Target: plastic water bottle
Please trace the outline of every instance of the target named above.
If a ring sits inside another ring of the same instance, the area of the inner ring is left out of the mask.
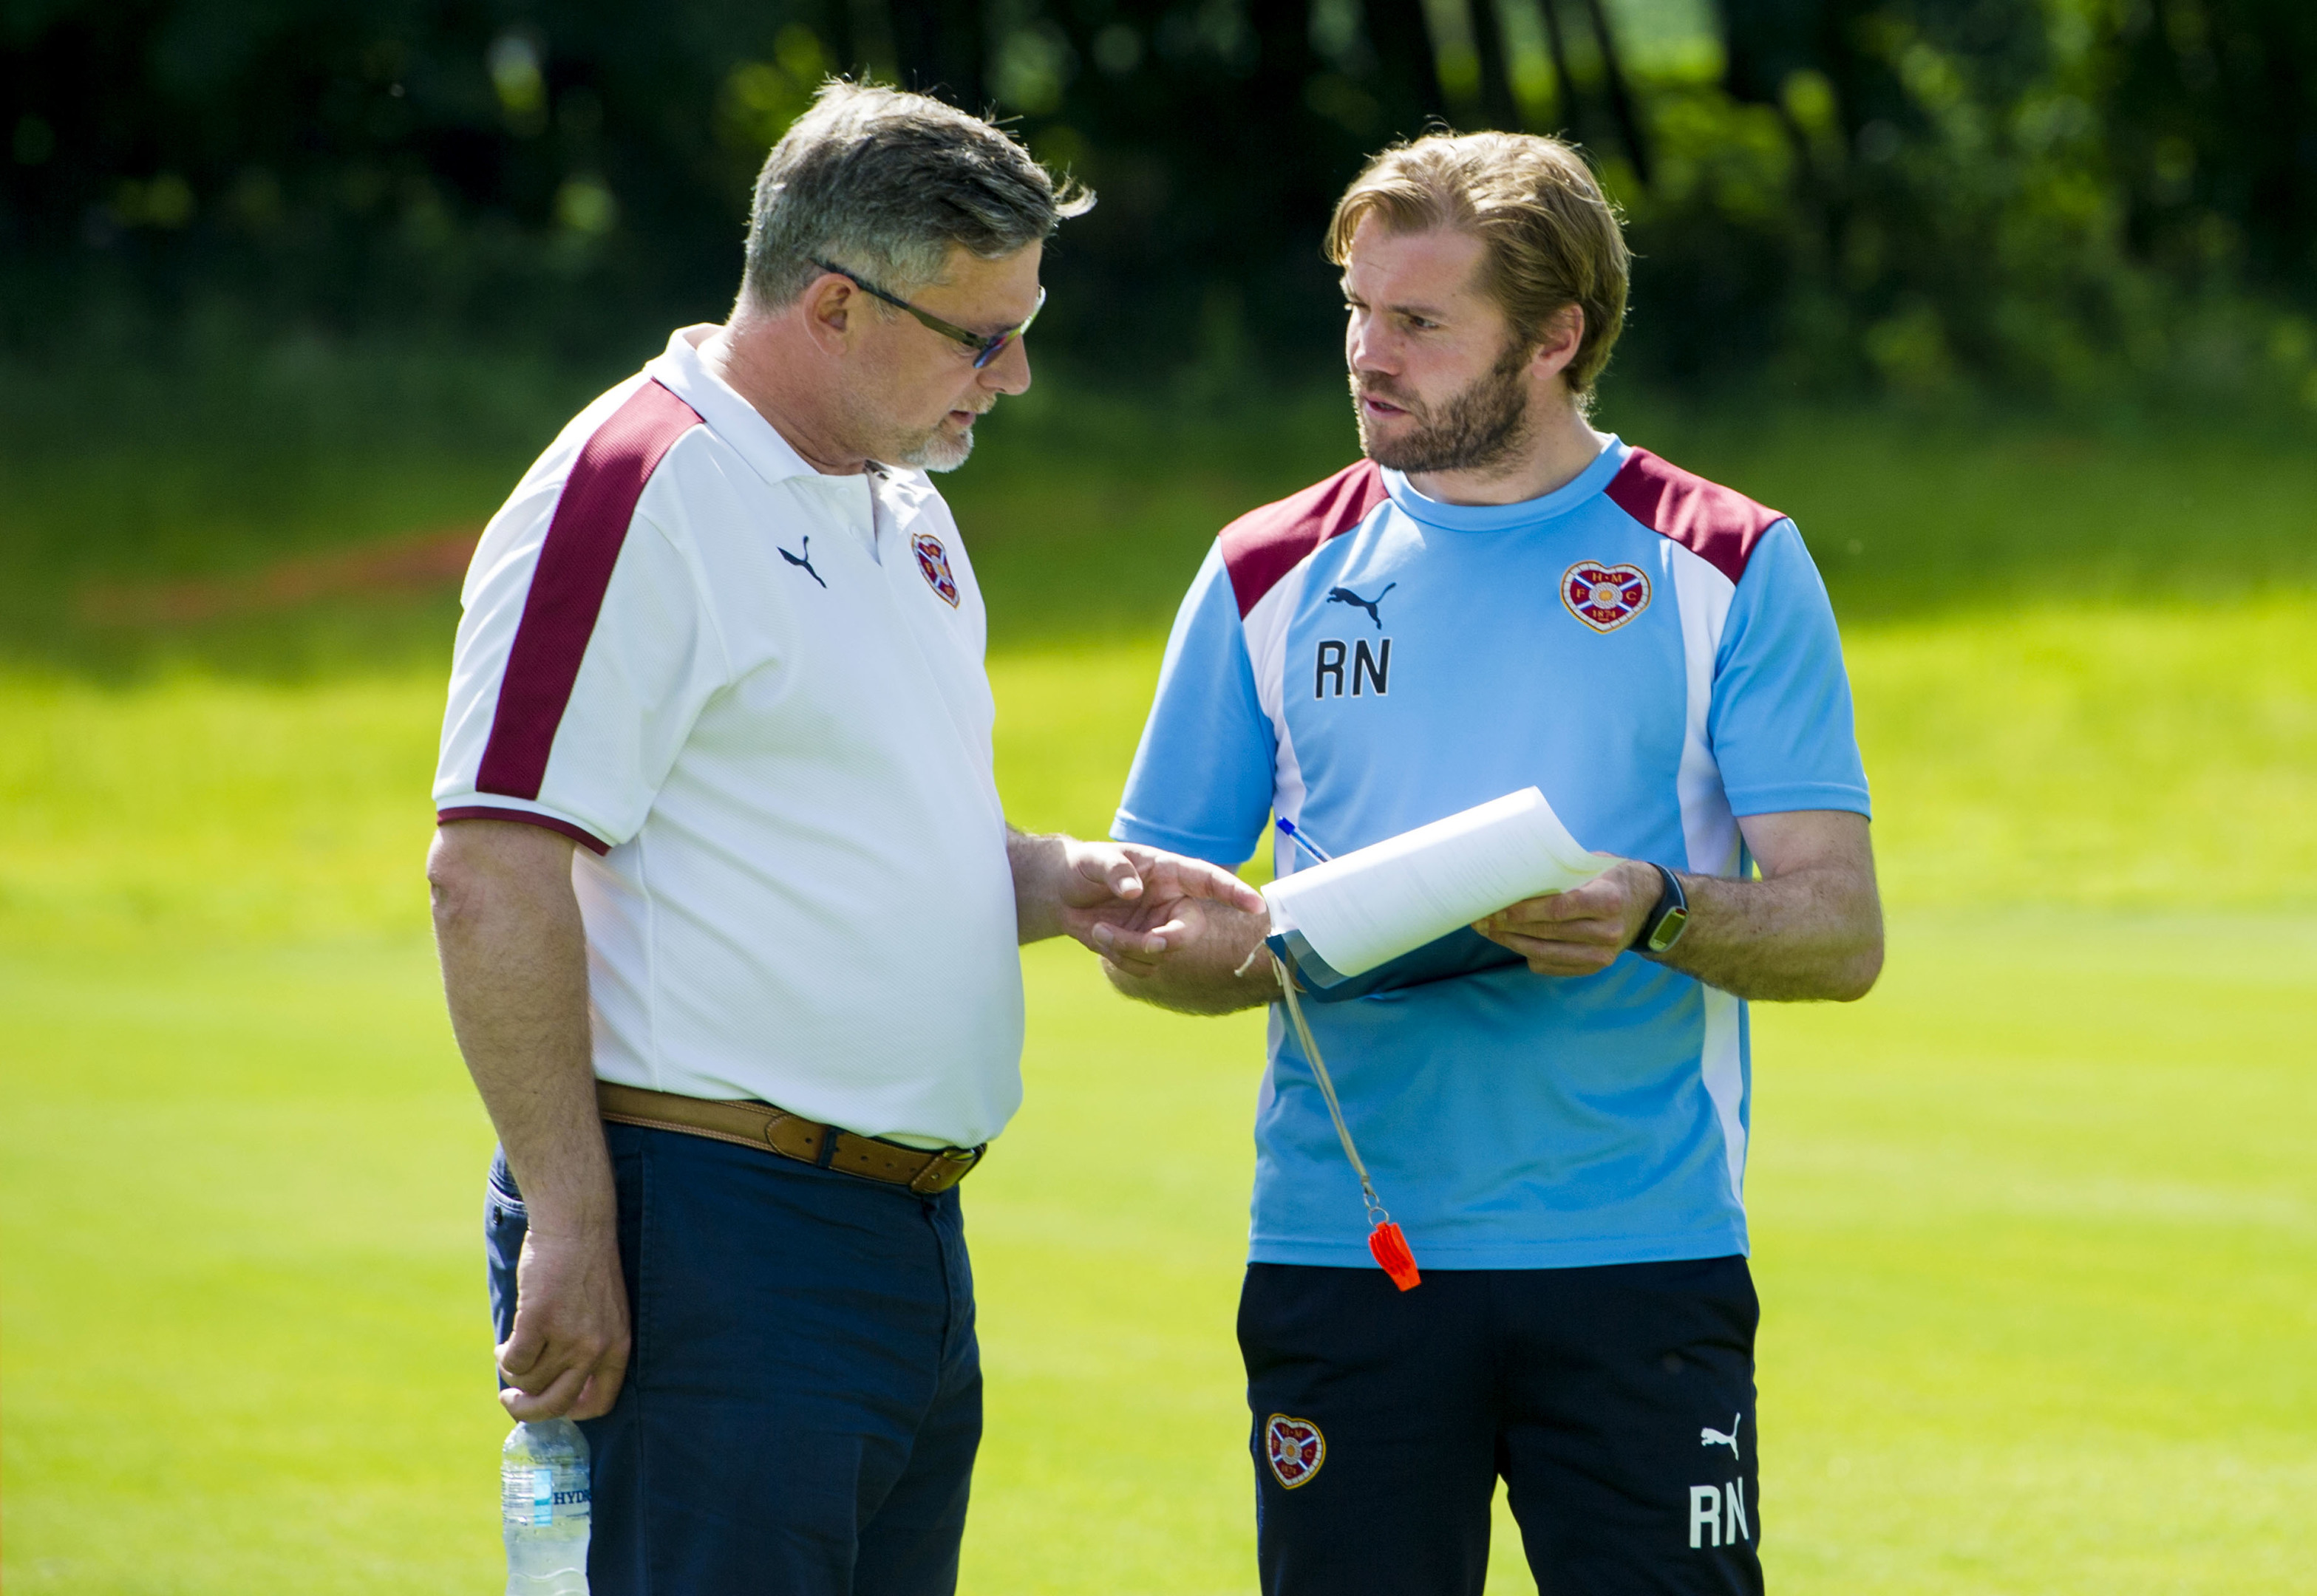
[[[503,1528],[508,1568],[506,1596],[587,1596],[586,1565],[591,1519],[589,1449],[584,1435],[573,1421],[558,1419],[536,1423],[518,1423],[506,1438],[502,1455]]]

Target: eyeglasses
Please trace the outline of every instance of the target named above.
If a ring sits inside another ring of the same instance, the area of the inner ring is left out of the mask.
[[[1038,301],[1030,317],[1017,325],[992,335],[979,334],[936,317],[839,266],[815,259],[810,262],[821,270],[841,276],[869,295],[909,314],[925,326],[973,351],[972,369],[982,370],[1029,330],[1045,303],[1046,290],[1042,286]]]

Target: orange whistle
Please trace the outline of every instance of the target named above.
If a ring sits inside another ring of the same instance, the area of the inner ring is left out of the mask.
[[[1400,1291],[1404,1292],[1418,1285],[1421,1278],[1415,1259],[1400,1226],[1394,1222],[1388,1221],[1376,1226],[1370,1235],[1369,1244],[1373,1255]]]

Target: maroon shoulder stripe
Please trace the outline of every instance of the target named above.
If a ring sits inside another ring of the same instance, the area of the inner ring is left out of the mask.
[[[702,420],[691,406],[658,381],[647,381],[591,435],[570,469],[539,555],[508,658],[476,784],[479,791],[537,800],[556,732],[567,708],[614,566],[645,485],[670,446]]]
[[[1731,490],[1675,467],[1647,450],[1635,448],[1606,489],[1606,495],[1635,520],[1690,549],[1722,572],[1734,584],[1741,578],[1751,553],[1764,533],[1786,517]]]
[[[1371,460],[1364,459],[1285,499],[1248,512],[1224,528],[1219,539],[1242,620],[1288,572],[1321,544],[1356,528],[1387,495],[1380,470]]]

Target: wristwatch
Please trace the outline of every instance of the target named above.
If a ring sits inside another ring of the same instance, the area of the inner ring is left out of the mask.
[[[1689,913],[1685,893],[1677,876],[1665,866],[1653,864],[1662,882],[1660,894],[1631,948],[1647,958],[1660,957],[1674,948],[1685,932]]]

